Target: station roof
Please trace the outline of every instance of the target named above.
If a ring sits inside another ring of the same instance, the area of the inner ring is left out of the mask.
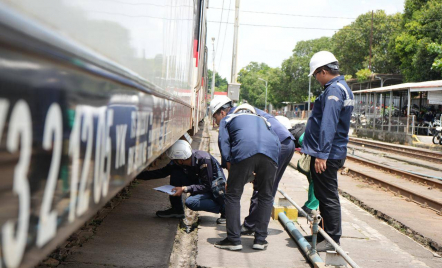
[[[417,82],[410,83],[406,83],[389,86],[379,88],[375,88],[357,91],[353,91],[354,94],[369,93],[379,93],[391,91],[407,90],[410,89],[412,93],[413,92],[426,91],[437,91],[442,90],[442,80],[437,80],[433,81]]]

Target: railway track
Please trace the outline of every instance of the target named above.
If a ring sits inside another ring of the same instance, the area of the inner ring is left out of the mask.
[[[434,163],[442,164],[442,153],[406,146],[396,145],[385,143],[373,141],[354,138],[349,138],[349,143],[357,145],[364,145],[364,147],[373,148],[377,150],[384,151],[401,155],[406,154],[409,156],[415,157],[416,159],[420,159],[430,161]]]
[[[383,179],[355,169],[349,168],[348,172],[349,174],[375,184],[396,194],[403,196],[416,203],[424,207],[427,207],[437,212],[442,213],[442,203],[429,196],[414,192],[411,190],[401,186],[399,182],[393,183]],[[347,155],[347,160],[359,163],[370,167],[374,169],[381,170],[387,173],[392,174],[419,184],[434,188],[435,189],[442,190],[442,182],[434,179],[427,178],[407,172],[369,161],[349,155]]]

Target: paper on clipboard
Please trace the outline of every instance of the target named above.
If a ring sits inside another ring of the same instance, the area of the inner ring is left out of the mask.
[[[163,186],[162,186],[154,188],[153,189],[158,191],[166,193],[170,195],[172,195],[176,193],[171,191],[173,190],[171,189],[175,188],[175,186],[169,185],[165,185]]]

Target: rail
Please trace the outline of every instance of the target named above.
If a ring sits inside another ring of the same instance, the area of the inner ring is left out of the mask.
[[[374,148],[378,150],[385,151],[389,152],[403,155],[405,153],[414,157],[433,162],[438,163],[442,163],[442,153],[420,149],[421,148],[416,148],[405,146],[395,145],[391,144],[372,141],[352,138],[349,138],[349,143],[363,145],[367,147]]]
[[[397,175],[401,177],[402,178],[407,179],[413,182],[421,183],[432,187],[437,189],[442,190],[442,182],[438,180],[434,179],[427,178],[423,176],[413,173],[399,169],[398,169],[381,164],[369,161],[357,156],[347,155],[347,159],[352,160],[350,161],[358,162],[364,165],[373,167],[373,168],[387,172],[391,174]]]
[[[395,193],[406,197],[410,200],[418,204],[436,211],[437,212],[442,212],[442,203],[427,196],[420,194],[414,192],[401,186],[370,175],[364,172],[356,170],[349,168],[349,173],[354,175],[385,188],[390,191]],[[420,180],[431,181],[436,187],[440,187],[441,183],[437,181],[432,180],[419,176],[409,173],[387,167],[379,164],[371,163],[362,159],[349,156],[346,157],[356,161],[367,163],[368,165],[377,166],[386,170],[390,170],[390,173],[403,174],[409,177],[413,177]]]

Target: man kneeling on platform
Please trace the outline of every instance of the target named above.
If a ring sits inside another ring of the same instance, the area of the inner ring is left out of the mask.
[[[173,191],[176,193],[168,197],[172,208],[162,211],[157,211],[156,216],[163,218],[168,218],[172,217],[179,218],[184,218],[184,211],[181,197],[182,193],[190,193],[190,197],[186,199],[185,203],[188,208],[194,211],[205,211],[215,213],[221,213],[221,217],[216,220],[218,224],[225,223],[225,210],[224,203],[225,183],[226,179],[218,161],[206,151],[193,150],[188,142],[183,140],[178,140],[172,147],[167,150],[166,154],[172,161],[164,167],[158,170],[144,171],[137,176],[137,179],[146,180],[162,178],[170,176],[170,184],[174,186]]]

